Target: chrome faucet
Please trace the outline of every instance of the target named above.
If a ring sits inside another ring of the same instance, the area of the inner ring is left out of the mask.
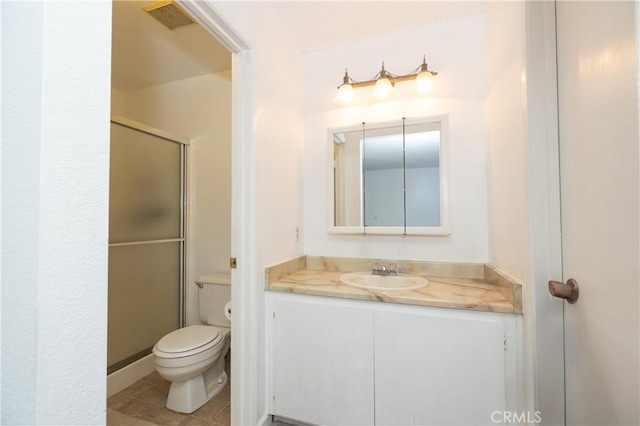
[[[388,265],[380,265],[377,261],[372,264],[372,275],[387,276],[398,276],[397,267],[396,263],[391,263]]]

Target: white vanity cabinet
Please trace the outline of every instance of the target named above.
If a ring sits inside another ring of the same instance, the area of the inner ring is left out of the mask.
[[[492,412],[521,411],[521,378],[518,372],[517,328],[521,319],[517,315],[380,303],[271,292],[273,318],[271,338],[272,382],[273,397],[272,414],[314,424],[369,425],[400,425],[493,424]]]

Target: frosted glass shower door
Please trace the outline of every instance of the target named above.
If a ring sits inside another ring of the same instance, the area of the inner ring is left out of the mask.
[[[180,327],[182,316],[184,253],[185,146],[181,143],[114,122],[111,124],[110,189],[108,344],[107,364],[109,373],[118,369],[148,354],[155,343],[163,336]]]

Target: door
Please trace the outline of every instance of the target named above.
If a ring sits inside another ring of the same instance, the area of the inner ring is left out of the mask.
[[[580,285],[580,296],[576,304],[564,306],[566,406],[566,423],[570,425],[639,425],[639,266],[639,189],[638,56],[636,3],[627,1],[569,2],[557,2],[557,33],[559,121],[564,279],[575,278]]]
[[[507,314],[446,310],[439,312],[423,307],[403,307],[405,312],[385,311],[380,308],[374,313],[375,413],[375,423],[379,425],[490,425],[496,423],[496,418],[487,413],[502,413],[514,407],[507,402],[518,391],[512,380],[514,363],[506,359],[513,356],[515,346],[514,341],[515,317]]]
[[[149,354],[154,344],[165,335],[181,326],[183,314],[184,246],[185,169],[183,144],[112,120],[111,128],[109,246],[108,315],[107,370],[109,374]]]
[[[328,298],[283,294],[270,294],[274,313],[272,335],[273,378],[272,413],[277,416],[318,425],[374,425],[374,397],[373,314],[370,310],[355,308],[349,304]]]

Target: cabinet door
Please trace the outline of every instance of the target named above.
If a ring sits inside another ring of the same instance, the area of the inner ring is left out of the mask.
[[[272,294],[272,305],[274,313],[272,335],[273,378],[272,384],[274,391],[273,414],[304,422],[326,425],[372,425],[374,420],[373,371],[373,311],[345,306],[332,299],[304,296]]]
[[[498,320],[484,320],[474,317],[457,316],[445,317],[423,314],[407,314],[391,312],[375,312],[375,422],[381,425],[406,425],[413,424],[428,425],[493,424],[491,417],[492,412],[505,410],[505,376],[504,325]]]

